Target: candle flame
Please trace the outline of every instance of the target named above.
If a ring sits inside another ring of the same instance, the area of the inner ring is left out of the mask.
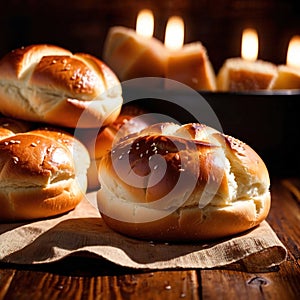
[[[289,45],[287,55],[287,65],[290,66],[300,68],[300,36],[295,36],[293,37],[292,37],[289,43]]]
[[[177,16],[172,16],[174,17],[169,18],[166,28],[165,39],[165,46],[170,50],[178,50],[182,48],[184,40],[184,22],[182,18]]]
[[[241,54],[243,59],[251,61],[255,61],[257,59],[258,53],[258,35],[255,29],[248,28],[243,31],[242,40]]]
[[[153,36],[154,28],[154,17],[152,11],[147,9],[144,9],[140,11],[137,18],[136,26],[136,30],[137,34],[144,36],[149,38]]]

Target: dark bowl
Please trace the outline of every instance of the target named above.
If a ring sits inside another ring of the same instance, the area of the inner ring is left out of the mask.
[[[205,98],[217,115],[223,128],[223,132],[238,138],[249,145],[259,153],[266,163],[271,174],[278,176],[297,176],[300,172],[300,136],[299,132],[300,110],[300,90],[288,90],[284,91],[264,91],[236,93],[200,93]]]
[[[251,146],[264,160],[271,174],[278,176],[295,176],[300,174],[300,153],[299,155],[300,144],[299,123],[300,119],[300,90],[261,91],[249,92],[207,92],[199,91],[198,94],[202,96],[206,105],[199,106],[199,101],[181,91],[176,91],[168,92],[168,98],[176,98],[176,103],[165,101],[163,90],[157,89],[151,89],[151,97],[145,97],[145,88],[139,93],[135,88],[134,93],[136,99],[134,103],[148,111],[165,115],[181,123],[197,122],[201,122],[218,129],[221,129],[224,133],[235,137]],[[132,90],[125,90],[124,94],[125,104],[132,94]],[[212,110],[217,117],[217,121],[211,117]]]

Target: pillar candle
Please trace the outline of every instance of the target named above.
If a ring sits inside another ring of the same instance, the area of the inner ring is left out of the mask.
[[[169,51],[168,55],[165,78],[176,80],[196,90],[208,90],[212,91],[216,89],[215,74],[212,66],[209,60],[206,49],[201,42],[196,42],[183,45],[184,35],[184,25],[183,20],[179,17],[173,17],[169,19],[166,30],[165,45]]]
[[[236,91],[259,90],[267,90],[272,88],[277,77],[277,67],[272,63],[260,60],[257,60],[258,50],[258,39],[256,31],[252,29],[247,29],[243,31],[242,46],[242,57],[232,58],[227,59],[219,71],[217,77],[217,88],[221,91]]]
[[[138,15],[136,27],[137,31],[132,29],[120,26],[112,27],[109,31],[104,46],[103,59],[107,64],[114,71],[121,81],[139,77],[163,77],[165,73],[165,69],[167,57],[166,50],[162,42],[152,36],[154,23],[151,11],[143,11]],[[148,30],[152,25],[152,29]]]
[[[300,89],[300,36],[295,36],[291,38],[289,45],[287,54],[286,65],[278,65],[278,77],[276,80],[273,89]]]

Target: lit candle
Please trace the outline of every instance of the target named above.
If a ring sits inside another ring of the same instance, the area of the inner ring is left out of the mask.
[[[150,38],[153,36],[154,28],[154,17],[152,11],[148,10],[149,9],[145,9],[141,11],[140,11],[137,18],[136,26],[136,30],[137,34],[138,34],[145,37]]]
[[[256,61],[258,56],[258,35],[255,29],[248,28],[244,30],[242,37],[241,54],[242,58],[243,58],[248,61]]]
[[[275,65],[269,62],[257,60],[258,54],[258,37],[257,33],[254,29],[248,28],[243,31],[241,50],[241,58],[231,58],[227,59],[219,71],[217,78],[217,88],[221,91],[234,91],[255,90],[270,89],[272,88],[277,77],[277,69]]]
[[[290,41],[287,56],[287,65],[293,67],[300,68],[300,36],[294,36]]]
[[[165,45],[169,52],[165,77],[185,84],[196,90],[216,90],[215,74],[212,66],[208,58],[205,47],[200,42],[196,42],[184,45],[184,23],[181,17],[174,16],[169,19],[167,24],[165,36]],[[167,83],[169,85],[168,80]]]
[[[274,85],[274,89],[300,89],[300,36],[293,36],[290,41],[288,48],[286,61],[286,65],[278,65],[278,77]]]
[[[153,37],[152,38],[154,27],[154,20],[152,12],[149,10],[142,10],[137,17],[136,31],[131,29],[119,26],[110,28],[104,46],[103,59],[112,70],[114,71],[121,81],[141,77],[163,77],[165,73],[166,55],[166,51],[163,43]]]
[[[166,27],[165,40],[165,46],[172,51],[180,50],[182,48],[184,41],[184,23],[182,18],[177,16],[174,16],[169,19]]]

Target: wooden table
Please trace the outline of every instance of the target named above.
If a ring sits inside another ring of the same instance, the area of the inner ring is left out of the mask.
[[[272,196],[272,208],[267,220],[288,250],[288,259],[278,267],[266,273],[249,273],[238,270],[229,269],[199,270],[176,270],[149,272],[138,271],[119,267],[103,260],[71,258],[51,264],[35,266],[23,266],[0,263],[0,299],[107,299],[227,299],[300,299],[300,179],[293,178],[291,179],[273,179],[271,188]]]

